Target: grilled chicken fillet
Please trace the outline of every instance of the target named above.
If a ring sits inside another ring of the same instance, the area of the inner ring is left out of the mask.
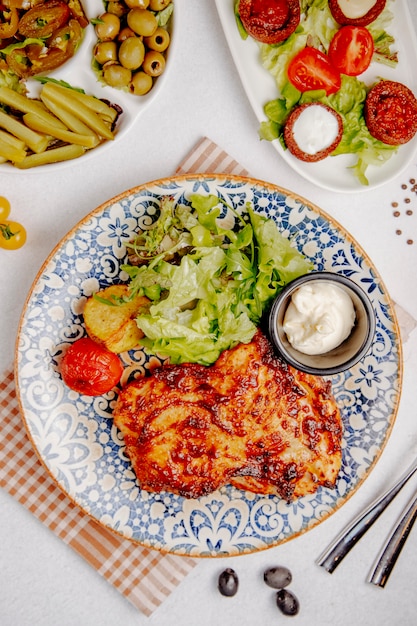
[[[340,414],[330,389],[330,383],[318,377],[307,375],[292,368],[275,356],[267,339],[259,330],[250,344],[241,344],[223,353],[214,365],[208,367],[196,364],[167,365],[155,370],[152,375],[129,383],[120,393],[114,412],[114,421],[124,436],[127,451],[142,489],[155,492],[170,491],[188,498],[196,498],[209,493],[228,483],[239,488],[265,494],[276,494],[288,500],[316,491],[319,486],[334,486],[340,468],[342,427]]]

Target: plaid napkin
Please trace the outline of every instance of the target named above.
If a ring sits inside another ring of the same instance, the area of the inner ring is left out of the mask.
[[[11,366],[0,378],[0,487],[5,489],[68,545],[78,553],[135,606],[148,616],[161,604],[196,565],[196,559],[166,554],[140,546],[111,532],[96,522],[70,501],[52,479],[38,459],[21,420],[15,389],[13,371]],[[200,172],[247,175],[246,171],[233,159],[207,138],[203,138],[181,163],[175,173],[180,174]]]
[[[127,539],[122,538],[97,523],[69,500],[52,479],[38,459],[32,445],[27,437],[19,412],[14,383],[13,371],[11,366],[0,379],[0,485],[14,497],[68,545],[78,553],[135,606],[148,616],[161,604],[187,575],[197,563],[195,559],[166,554],[139,546]],[[210,140],[204,137],[184,159],[174,174],[199,173],[225,173],[247,176],[248,172],[236,161]],[[406,311],[395,306],[403,341],[405,342],[417,323]]]

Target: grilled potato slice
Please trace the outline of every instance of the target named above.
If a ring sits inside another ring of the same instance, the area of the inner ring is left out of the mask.
[[[149,301],[146,297],[138,296],[132,300],[121,304],[108,304],[101,300],[107,300],[111,302],[115,299],[128,295],[128,286],[121,284],[107,287],[96,294],[100,296],[100,301],[93,296],[87,299],[84,309],[84,321],[87,333],[91,339],[102,345],[112,352],[119,353],[135,348],[140,344],[140,340],[144,335],[137,325],[135,319],[139,311],[148,306]]]

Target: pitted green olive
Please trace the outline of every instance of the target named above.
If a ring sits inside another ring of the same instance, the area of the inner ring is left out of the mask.
[[[151,76],[156,77],[160,75],[164,71],[165,65],[165,60],[164,56],[160,53],[153,50],[149,50],[145,55],[143,62],[142,67],[145,72]]]
[[[142,71],[137,71],[132,77],[131,82],[129,86],[130,92],[135,95],[144,95],[149,92],[153,84],[153,80],[151,76]]]
[[[100,21],[95,25],[95,31],[98,38],[102,41],[109,41],[114,39],[118,34],[120,30],[120,19],[117,15],[107,12],[102,14],[99,18]]]
[[[154,14],[150,11],[143,9],[133,8],[135,9],[131,9],[127,15],[127,22],[129,27],[137,34],[141,36],[148,37],[152,35],[156,30],[158,26],[157,20]]]
[[[133,70],[138,69],[143,63],[145,56],[145,48],[141,39],[137,37],[129,37],[121,42],[118,55],[120,64],[124,67]]]
[[[132,73],[129,69],[122,66],[119,64],[115,63],[105,65],[103,69],[103,79],[109,86],[119,88],[123,87],[127,87],[130,83],[132,77]]]
[[[94,58],[101,66],[110,61],[117,61],[118,57],[118,51],[116,42],[112,41],[103,41],[95,45],[94,52]]]
[[[145,37],[144,40],[145,44],[149,49],[161,52],[165,51],[168,47],[170,42],[170,36],[167,30],[159,26],[154,33],[149,37]]]

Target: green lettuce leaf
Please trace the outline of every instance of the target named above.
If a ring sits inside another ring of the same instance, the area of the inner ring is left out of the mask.
[[[311,270],[313,265],[304,258],[278,230],[274,221],[253,211],[250,205],[246,207],[246,218],[221,202],[217,196],[194,194],[190,197],[191,206],[177,205],[169,198],[162,199],[160,217],[149,230],[141,234],[131,248],[149,261],[138,266],[127,264],[121,268],[130,276],[130,296],[145,295],[152,300],[148,311],[140,313],[136,321],[146,337],[141,341],[148,352],[170,358],[172,363],[195,362],[209,365],[219,357],[222,351],[241,342],[246,343],[251,340],[264,313],[279,290],[290,280]],[[185,254],[179,244],[182,240],[189,242]],[[168,237],[172,247],[163,249]],[[226,209],[227,220],[222,215]]]

